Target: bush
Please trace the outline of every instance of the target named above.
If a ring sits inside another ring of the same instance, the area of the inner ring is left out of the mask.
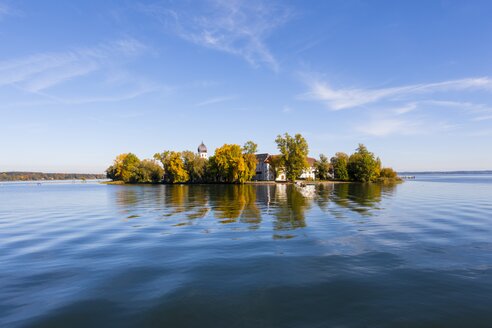
[[[391,168],[382,168],[380,174],[380,178],[383,178],[394,179],[398,178],[398,176],[396,172]]]
[[[359,146],[354,154],[352,154],[349,158],[347,167],[350,180],[360,182],[368,182],[375,181],[379,176],[381,164],[379,158],[376,158],[373,153],[368,151],[366,147],[362,144],[359,144]]]

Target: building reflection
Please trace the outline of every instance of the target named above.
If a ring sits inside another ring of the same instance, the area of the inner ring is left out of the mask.
[[[158,217],[164,220],[171,217],[180,224],[187,225],[192,224],[193,220],[210,217],[223,224],[232,223],[243,224],[250,229],[257,229],[264,225],[265,219],[271,225],[274,238],[289,238],[287,232],[306,227],[309,222],[309,213],[315,207],[335,218],[340,218],[346,215],[346,209],[364,216],[369,216],[379,209],[382,199],[392,196],[397,186],[373,184],[341,183],[333,184],[327,183],[301,187],[289,184],[241,185],[170,185],[148,186],[114,186],[115,194],[115,203],[128,217],[140,217],[144,215]]]
[[[274,197],[276,206],[273,214],[274,218],[273,225],[273,229],[278,231],[291,230],[304,227],[306,226],[305,215],[306,212],[311,206],[312,199],[307,197],[301,192],[301,188],[291,185],[280,184],[275,186],[275,193]]]

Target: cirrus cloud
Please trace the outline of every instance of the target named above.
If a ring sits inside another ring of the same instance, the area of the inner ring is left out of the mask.
[[[138,41],[133,39],[125,39],[98,45],[93,47],[86,47],[73,49],[61,52],[39,53],[17,59],[0,61],[0,87],[7,85],[14,85],[29,92],[39,92],[74,78],[86,75],[105,68],[106,64],[119,57],[126,57],[136,55],[142,52],[146,47]]]
[[[309,91],[302,95],[303,98],[323,102],[330,110],[341,110],[354,108],[383,101],[401,101],[417,95],[455,91],[480,90],[492,91],[492,79],[485,77],[479,77],[475,78],[468,78],[432,83],[428,83],[414,84],[402,86],[376,89],[348,88],[336,88],[326,82],[318,80],[314,80],[308,81]]]
[[[201,3],[193,3],[195,11],[191,13],[188,6],[171,6],[158,3],[150,5],[141,5],[140,9],[158,20],[166,30],[191,43],[208,48],[224,52],[241,57],[254,67],[264,65],[276,71],[280,68],[277,60],[267,45],[266,40],[273,31],[287,21],[291,15],[287,8],[271,1],[267,2],[255,0],[248,1],[236,0],[212,0]]]

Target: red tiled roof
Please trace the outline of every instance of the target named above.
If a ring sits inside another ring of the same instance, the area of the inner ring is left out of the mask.
[[[307,160],[310,167],[313,167],[316,161],[316,159],[309,157],[307,157]]]

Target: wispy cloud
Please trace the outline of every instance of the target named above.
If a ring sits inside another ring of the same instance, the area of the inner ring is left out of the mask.
[[[5,16],[11,15],[15,13],[15,12],[10,6],[5,3],[0,2],[0,20]]]
[[[334,88],[328,83],[323,81],[312,79],[307,82],[309,86],[309,91],[302,96],[304,98],[323,102],[330,110],[340,110],[358,107],[383,101],[401,101],[413,96],[420,94],[425,94],[454,91],[481,90],[492,91],[492,80],[487,77],[481,77],[477,78],[469,78],[432,83],[413,84],[404,86],[374,89],[350,88]]]
[[[247,0],[210,0],[203,3],[193,2],[194,14],[190,13],[188,5],[180,8],[157,5],[140,6],[142,10],[155,17],[164,24],[165,28],[183,39],[198,45],[232,54],[243,58],[254,67],[265,65],[277,72],[279,66],[278,62],[267,45],[266,41],[271,32],[286,22],[290,16],[290,12],[285,7],[271,1]]]
[[[492,107],[486,105],[481,103],[477,103],[460,101],[434,100],[430,100],[426,99],[428,100],[423,100],[407,102],[404,102],[400,105],[392,110],[392,113],[398,115],[402,115],[418,110],[432,108],[440,108],[459,109],[474,115],[482,115],[478,117],[472,118],[472,120],[479,120],[483,117],[490,117],[483,114],[492,114]]]
[[[42,98],[40,100],[26,101],[21,101],[5,103],[0,104],[0,109],[5,108],[20,108],[37,107],[57,104],[60,105],[80,105],[94,103],[104,103],[117,102],[134,99],[146,94],[157,92],[164,93],[169,93],[173,89],[166,86],[158,85],[152,85],[132,85],[123,91],[112,91],[105,95],[85,95],[73,97],[74,96],[57,96],[42,92],[37,92],[34,94]]]
[[[471,132],[466,136],[473,137],[487,137],[492,136],[492,130],[478,130],[476,131]]]
[[[446,131],[454,128],[457,126],[443,121],[438,122],[421,119],[409,118],[393,117],[391,118],[373,118],[360,123],[354,127],[356,131],[366,135],[378,137],[384,137],[392,135],[402,135],[406,136],[413,135],[418,135],[434,133]]]
[[[236,98],[236,96],[224,96],[220,97],[216,97],[204,100],[205,101],[200,102],[195,105],[197,107],[201,107],[210,105],[215,104],[226,102],[232,100]]]
[[[482,115],[484,116],[479,116],[472,119],[474,121],[479,121],[492,120],[492,115]]]
[[[404,104],[400,107],[395,108],[393,111],[395,114],[400,115],[408,113],[417,109],[418,105],[416,102],[409,102],[411,103]]]
[[[352,126],[354,131],[365,135],[383,137],[394,135],[410,135],[438,133],[461,127],[467,130],[466,122],[474,122],[492,119],[492,107],[487,104],[461,100],[465,99],[472,99],[479,92],[482,100],[484,94],[490,95],[492,91],[492,79],[488,77],[482,77],[468,78],[430,83],[413,84],[383,88],[337,88],[322,79],[309,77],[305,80],[310,90],[302,95],[300,99],[318,101],[326,106],[329,110],[337,111],[360,108],[364,108],[364,112],[360,112],[360,121]],[[449,116],[442,116],[442,110],[452,110]],[[453,100],[442,100],[447,98]]]
[[[413,133],[415,126],[408,126],[408,122],[398,119],[384,119],[382,120],[374,120],[370,122],[364,122],[364,124],[357,127],[356,126],[356,130],[360,132],[368,135],[379,136],[386,136],[392,134],[398,133],[409,134]]]
[[[133,99],[148,93],[159,91],[163,92],[167,92],[171,89],[164,86],[159,85],[145,84],[139,83],[136,85],[132,85],[131,89],[121,92],[113,92],[111,95],[99,96],[68,97],[53,96],[42,92],[36,93],[39,95],[47,99],[53,103],[69,105],[78,105],[92,103],[96,103],[115,102]]]
[[[40,53],[18,59],[0,61],[0,87],[7,85],[14,85],[27,91],[34,92],[39,92],[74,78],[84,76],[96,71],[103,69],[106,65],[117,58],[132,56],[141,53],[146,47],[135,39],[126,39],[99,45],[94,47],[79,48],[57,53]]]

